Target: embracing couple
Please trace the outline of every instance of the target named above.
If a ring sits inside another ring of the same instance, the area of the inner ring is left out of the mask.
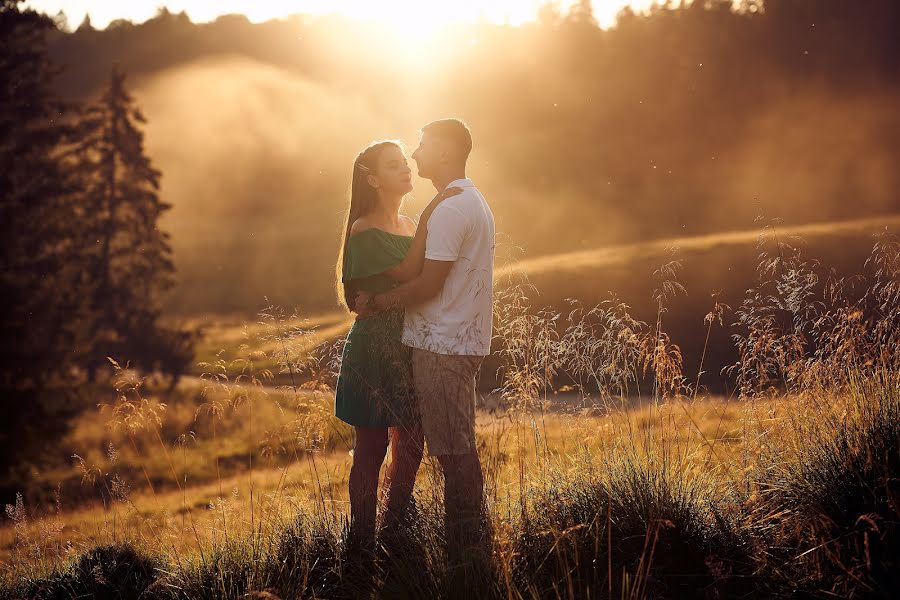
[[[412,155],[420,176],[430,180],[438,192],[416,222],[399,212],[405,196],[412,190],[412,173],[402,147],[394,141],[374,143],[357,156],[353,168],[350,206],[338,266],[339,294],[357,318],[347,338],[336,389],[335,415],[355,428],[355,442],[349,487],[351,513],[350,548],[365,553],[375,550],[378,477],[390,443],[392,460],[386,471],[386,491],[380,536],[387,547],[406,523],[416,475],[423,456],[424,442],[443,470],[446,532],[450,562],[487,561],[490,541],[483,516],[483,476],[475,441],[475,409],[476,377],[484,357],[489,354],[492,331],[492,290],[495,231],[493,214],[483,196],[466,175],[466,163],[473,144],[469,128],[459,120],[445,118],[422,127],[419,146]]]

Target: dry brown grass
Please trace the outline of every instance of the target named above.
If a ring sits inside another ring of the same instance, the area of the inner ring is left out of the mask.
[[[124,431],[111,432],[103,415],[85,415],[63,442],[78,457],[69,468],[41,473],[41,483],[51,490],[64,483],[79,494],[62,494],[59,506],[27,507],[32,514],[23,531],[8,521],[0,528],[0,563],[12,567],[16,534],[40,540],[47,558],[55,552],[70,553],[128,538],[164,550],[190,553],[209,543],[227,525],[233,533],[247,534],[250,520],[250,488],[254,490],[254,508],[264,521],[272,510],[286,519],[294,511],[310,508],[322,491],[338,512],[345,512],[347,481],[350,464],[351,433],[332,416],[328,427],[335,429],[332,445],[306,453],[299,443],[291,450],[273,447],[263,452],[267,438],[296,426],[292,412],[284,409],[289,392],[248,391],[254,398],[253,430],[248,420],[249,401],[221,416],[218,442],[211,440],[212,429],[201,410],[199,422],[195,420],[201,388],[192,382],[180,386],[181,402],[169,402],[162,416],[161,433],[168,442],[169,459],[160,449],[153,431],[141,431],[132,447]],[[494,468],[491,479],[495,499],[511,494],[509,501],[515,502],[520,466],[538,474],[546,454],[561,459],[577,452],[601,453],[625,425],[636,431],[653,431],[661,418],[689,433],[677,441],[685,449],[710,444],[709,462],[716,468],[732,469],[743,452],[747,406],[709,397],[693,403],[674,402],[658,410],[647,406],[626,412],[600,414],[599,410],[551,411],[539,416],[514,415],[479,412],[478,441]],[[774,412],[788,403],[771,400],[763,404]],[[220,481],[215,470],[215,457],[219,458],[222,470]],[[419,484],[429,484],[430,476],[423,469]],[[222,524],[220,501],[227,510],[226,525]],[[47,536],[46,525],[54,523],[53,536]],[[182,431],[193,431],[186,440],[180,436]],[[152,492],[145,480],[154,482]]]
[[[718,594],[857,593],[892,590],[898,514],[893,500],[900,466],[900,356],[900,240],[886,233],[878,236],[863,276],[841,280],[805,255],[802,244],[771,223],[760,237],[757,276],[731,317],[718,299],[698,330],[705,334],[731,320],[739,358],[730,371],[739,389],[738,397],[707,397],[696,380],[684,373],[681,349],[668,330],[670,305],[685,292],[679,279],[683,259],[668,255],[653,274],[655,315],[649,324],[633,317],[627,304],[614,298],[592,307],[573,302],[568,313],[536,307],[526,274],[502,271],[497,291],[499,386],[478,418],[478,439],[493,530],[495,576],[481,582],[492,597],[590,597],[599,590],[631,598],[710,590]],[[321,323],[321,330],[273,308],[263,313],[254,335],[242,333],[235,357],[205,362],[202,380],[190,381],[164,402],[139,376],[120,366],[115,399],[77,425],[65,443],[84,446],[74,468],[47,475],[46,484],[71,480],[74,473],[105,504],[68,509],[65,495],[41,516],[22,501],[6,509],[12,521],[0,530],[6,577],[28,582],[64,576],[67,557],[95,544],[125,541],[164,559],[167,581],[189,597],[236,597],[269,584],[293,594],[333,596],[345,572],[341,556],[350,442],[348,430],[331,416],[331,395],[341,344],[319,344],[321,331],[344,326],[339,319]],[[440,474],[427,459],[417,486],[416,542],[425,563],[402,572],[414,596],[452,596],[453,576],[442,550]],[[271,387],[277,377],[291,385]]]

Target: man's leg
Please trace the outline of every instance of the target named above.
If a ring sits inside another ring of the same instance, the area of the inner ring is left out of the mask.
[[[448,547],[448,554],[452,563],[459,563],[474,559],[482,563],[489,557],[489,541],[485,539],[483,518],[484,486],[482,470],[477,452],[458,455],[443,455],[438,457],[445,478],[445,525]]]
[[[419,397],[423,430],[430,453],[438,458],[445,478],[445,528],[448,546],[448,555],[452,567],[462,566],[467,574],[478,574],[489,564],[490,541],[483,526],[483,475],[477,451],[475,432],[475,411],[476,377],[483,358],[472,356],[441,355],[415,349],[413,355],[414,376]],[[462,579],[475,580],[467,576]]]

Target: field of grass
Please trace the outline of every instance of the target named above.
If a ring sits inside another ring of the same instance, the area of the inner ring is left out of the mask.
[[[274,307],[260,313],[256,322],[248,323],[246,319],[234,318],[229,319],[215,318],[196,319],[187,324],[200,329],[202,335],[196,349],[196,361],[192,374],[196,376],[220,376],[232,381],[244,375],[264,376],[269,384],[292,385],[292,374],[299,379],[315,375],[316,363],[309,361],[316,348],[336,341],[346,334],[353,320],[346,312],[334,312],[311,317],[285,314],[283,310]]]
[[[677,248],[691,253],[722,252],[734,247],[754,248],[761,237],[762,230],[752,229],[689,237],[670,238],[646,242],[545,256],[513,262],[498,272],[501,277],[509,273],[524,272],[533,277],[552,272],[559,273],[574,272],[578,274],[615,265],[632,265],[644,259],[658,260],[665,255],[669,248]],[[779,227],[781,235],[787,238],[798,237],[811,241],[821,238],[839,238],[845,236],[868,236],[880,230],[900,226],[900,215],[886,217],[819,223],[800,226]]]
[[[688,293],[669,298],[666,329],[682,350],[685,372],[697,372],[704,345],[708,346],[706,371],[714,374],[737,359],[727,326],[712,328],[708,341],[703,333],[703,319],[717,303],[737,308],[754,279],[760,252],[775,252],[780,245],[800,252],[804,261],[817,261],[841,275],[851,276],[861,272],[872,248],[873,236],[888,229],[895,231],[900,227],[900,215],[820,223],[801,226],[781,226],[776,223],[763,223],[760,228],[708,235],[674,238],[529,258],[508,243],[498,245],[497,283],[525,278],[534,286],[532,305],[551,307],[562,314],[570,310],[570,298],[589,306],[614,298],[627,303],[631,314],[638,319],[653,320],[658,309],[652,293],[662,283],[654,273],[666,262],[676,260],[681,264],[678,277]],[[202,326],[204,334],[197,348],[197,364],[191,373],[196,376],[215,372],[233,379],[248,369],[272,371],[274,383],[287,385],[291,383],[290,367],[302,373],[326,366],[309,363],[309,348],[322,343],[338,344],[353,322],[343,311],[307,317],[272,310],[260,314],[255,323],[241,318],[198,319],[191,324]],[[713,386],[718,393],[728,393],[721,384]],[[485,373],[491,379],[485,389],[493,388],[492,373]]]
[[[658,307],[653,295],[665,278],[659,267],[674,260],[678,265],[677,280],[686,290],[667,299],[665,327],[671,338],[681,348],[685,373],[696,374],[706,347],[704,369],[709,375],[704,383],[717,393],[726,395],[733,388],[718,376],[721,369],[739,360],[739,353],[733,342],[735,315],[752,287],[771,294],[773,286],[797,287],[798,282],[787,282],[785,276],[811,276],[817,279],[816,297],[807,297],[808,302],[826,301],[823,290],[829,278],[848,280],[859,274],[873,275],[874,269],[865,265],[879,232],[900,230],[900,215],[879,218],[831,222],[801,226],[782,226],[775,223],[761,223],[760,228],[693,237],[676,238],[532,258],[513,255],[504,269],[499,270],[498,280],[524,273],[539,293],[532,301],[539,306],[551,306],[555,312],[566,314],[572,309],[568,299],[575,299],[587,306],[614,299],[627,304],[632,317],[651,323],[655,321]],[[784,259],[789,269],[779,273],[786,280],[775,284],[774,278],[758,272],[761,253]],[[707,333],[704,321],[707,314],[724,309],[723,320]],[[771,285],[759,285],[766,279]]]
[[[576,409],[552,401],[479,414],[478,440],[486,476],[487,500],[493,526],[495,572],[482,583],[482,593],[492,597],[591,597],[611,595],[685,597],[712,589],[726,597],[793,596],[804,590],[814,595],[863,589],[878,597],[898,584],[894,571],[878,572],[868,554],[875,551],[885,570],[896,563],[898,514],[889,499],[898,491],[900,380],[895,372],[854,379],[845,396],[826,398],[807,395],[746,400],[673,398],[643,406]],[[347,480],[351,459],[344,439],[322,444],[320,434],[265,406],[285,402],[266,393],[238,402],[217,390],[226,405],[217,447],[204,433],[205,444],[178,444],[174,429],[163,434],[164,451],[152,427],[132,432],[136,449],[110,452],[87,464],[84,486],[98,497],[70,507],[65,499],[41,514],[24,504],[6,509],[11,520],[0,531],[5,588],[0,596],[74,597],[88,593],[113,598],[157,581],[153,597],[243,597],[248,591],[268,589],[285,597],[360,597],[371,583],[356,580],[340,549],[346,532]],[[453,577],[442,553],[440,474],[432,460],[426,459],[417,482],[418,519],[410,539],[424,553],[426,564],[397,563],[401,597],[457,597]],[[289,457],[290,450],[264,451],[264,428],[277,424],[321,442]],[[109,560],[139,571],[139,560],[149,561],[148,580],[116,580]],[[99,446],[111,438],[85,424],[76,439]],[[166,409],[159,430],[174,426],[178,411]],[[226,462],[226,448],[240,456],[237,462]],[[246,451],[246,439],[255,440],[256,450]],[[221,472],[212,471],[217,456]]]
[[[121,368],[101,409],[84,414],[58,446],[75,457],[34,474],[33,487],[6,508],[7,521],[0,529],[0,599],[22,597],[244,598],[263,591],[286,598],[432,597],[547,598],[619,598],[894,597],[900,593],[900,292],[900,239],[881,235],[869,255],[866,280],[828,276],[796,246],[776,237],[774,250],[761,249],[756,264],[743,271],[746,291],[731,313],[732,394],[705,393],[713,330],[725,329],[725,311],[715,307],[695,324],[693,347],[672,335],[673,313],[685,292],[680,260],[650,253],[665,262],[650,276],[655,312],[636,318],[626,303],[611,299],[595,306],[571,305],[567,313],[543,307],[528,277],[541,269],[502,273],[497,293],[496,381],[479,410],[477,440],[484,470],[492,549],[489,571],[463,577],[445,553],[441,472],[428,457],[418,475],[415,517],[405,530],[406,544],[366,575],[347,554],[347,489],[352,432],[332,416],[332,389],[346,317],[337,314],[308,319],[268,310],[254,323],[208,322],[196,372],[170,393]]]
[[[22,536],[40,545],[42,557],[52,563],[56,551],[72,552],[123,539],[139,540],[143,547],[165,537],[163,549],[189,554],[227,530],[246,533],[251,521],[251,506],[259,518],[284,517],[327,501],[337,513],[346,512],[347,479],[352,459],[352,430],[332,416],[322,414],[321,422],[301,421],[308,405],[330,413],[330,398],[300,392],[298,402],[291,402],[293,393],[249,389],[232,395],[217,387],[200,399],[200,388],[191,383],[183,385],[160,414],[162,445],[153,429],[136,431],[131,437],[124,431],[109,431],[107,414],[85,415],[64,443],[78,456],[70,467],[41,474],[40,484],[50,493],[42,507],[28,506],[32,516],[18,525],[8,522],[0,530],[0,565],[12,569]],[[645,406],[625,413],[560,408],[544,412],[479,413],[478,440],[495,468],[492,486],[496,502],[516,491],[519,466],[538,471],[549,456],[555,461],[576,451],[596,452],[609,443],[625,420],[637,430],[650,430],[662,413]],[[743,450],[748,406],[715,398],[689,403],[674,403],[662,409],[687,435],[680,443],[687,449],[701,439],[711,443],[707,460],[721,468],[731,468]],[[200,400],[219,403],[222,408],[215,439]],[[772,400],[756,405],[757,410],[773,414],[786,404]],[[434,476],[432,464],[419,474],[423,486]],[[192,418],[199,407],[201,417]],[[519,501],[512,495],[504,501]]]

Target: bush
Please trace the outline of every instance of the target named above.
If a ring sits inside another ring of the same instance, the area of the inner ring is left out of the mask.
[[[796,590],[815,595],[835,595],[841,597],[900,597],[900,377],[897,373],[881,372],[855,376],[851,384],[849,405],[830,413],[820,412],[822,426],[798,440],[794,456],[780,457],[768,471],[771,475],[761,490],[757,533],[769,549],[765,566],[773,582],[787,590]]]
[[[663,463],[644,458],[634,449],[610,453],[611,460],[605,477],[581,478],[549,491],[526,513],[515,546],[517,579],[528,582],[532,593],[540,597],[594,597],[612,592],[615,596],[706,597],[714,590],[733,598],[746,584],[733,576],[748,574],[746,548],[715,504],[704,481],[669,468]]]
[[[157,578],[157,559],[144,556],[128,543],[94,547],[83,555],[68,569],[36,581],[21,583],[13,589],[0,592],[0,597],[48,600],[79,598],[91,598],[97,600],[137,600]]]

